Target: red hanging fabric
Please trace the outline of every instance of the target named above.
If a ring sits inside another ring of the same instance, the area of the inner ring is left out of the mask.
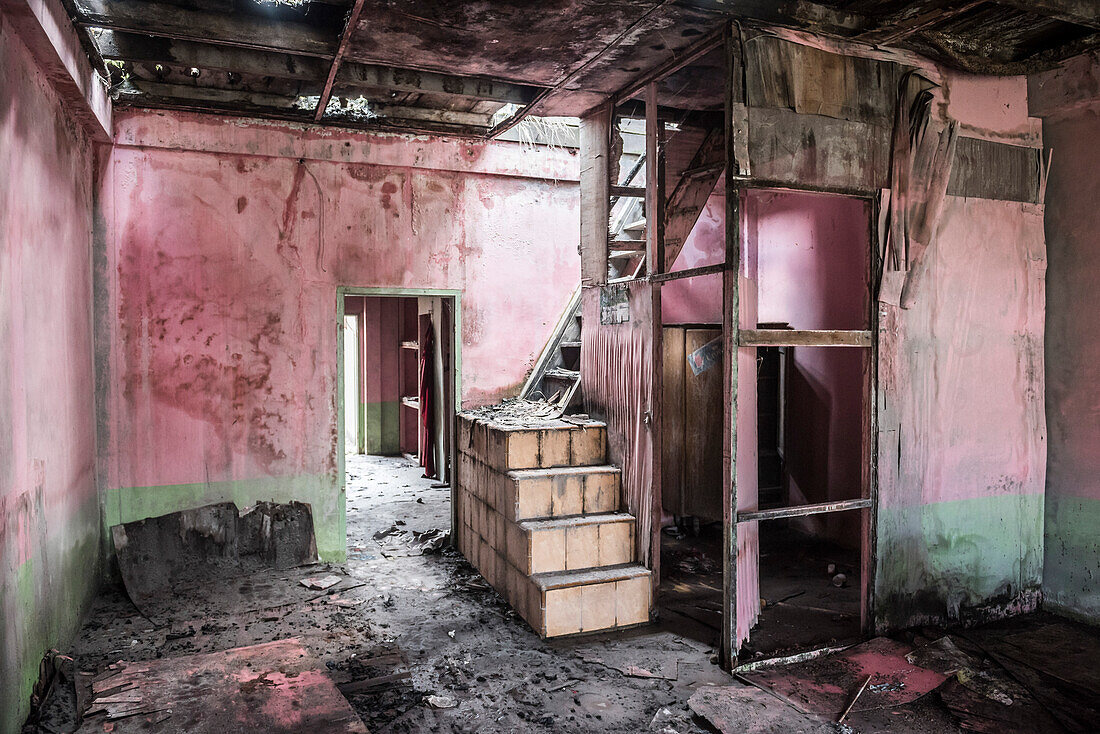
[[[419,319],[419,413],[419,427],[420,465],[425,468],[424,477],[429,478],[436,478],[434,427],[434,361],[432,357],[434,350],[434,341],[431,314],[420,314]]]

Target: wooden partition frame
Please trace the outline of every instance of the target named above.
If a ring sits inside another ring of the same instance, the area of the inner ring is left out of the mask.
[[[872,297],[868,314],[870,330],[779,330],[741,329],[739,321],[740,298],[738,278],[741,264],[741,194],[749,188],[770,188],[861,197],[873,202],[868,224],[871,244],[869,283],[872,294],[879,267],[876,191],[853,191],[776,182],[753,177],[750,169],[748,100],[744,98],[743,43],[739,23],[731,21],[680,57],[641,77],[612,97],[609,107],[601,108],[601,131],[610,136],[616,106],[645,90],[647,186],[618,186],[610,179],[598,183],[605,203],[608,196],[646,196],[648,214],[659,226],[647,227],[645,280],[652,287],[653,339],[653,390],[650,428],[659,447],[662,429],[662,359],[661,285],[675,280],[721,274],[723,301],[723,386],[726,399],[723,408],[723,613],[719,655],[722,668],[734,670],[740,645],[737,634],[737,589],[738,525],[744,523],[844,511],[862,512],[862,592],[861,618],[864,635],[871,631],[874,600],[876,501],[878,321]],[[739,512],[736,476],[738,361],[738,350],[764,346],[801,346],[867,348],[869,357],[865,381],[863,496],[858,499],[761,511]],[[663,123],[657,114],[657,82],[720,46],[725,50],[725,255],[724,262],[672,272],[664,271],[664,228]],[[661,512],[661,482],[660,451],[653,457],[652,511],[657,519]],[[660,582],[660,523],[654,521],[651,541],[654,590]],[[606,247],[600,272],[606,282]]]

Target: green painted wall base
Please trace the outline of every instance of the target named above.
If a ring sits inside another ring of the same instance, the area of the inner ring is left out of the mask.
[[[1046,501],[1045,558],[1043,577],[1044,605],[1052,610],[1092,624],[1100,622],[1100,500],[1075,497],[1056,497],[1048,494]]]
[[[902,628],[918,624],[951,621],[973,622],[1031,609],[1038,603],[1043,571],[1044,496],[1040,495],[1005,495],[901,508],[880,508],[878,512],[878,533],[875,620],[877,629]]]
[[[339,562],[346,560],[346,498],[343,489],[331,475],[303,475],[294,477],[276,477],[218,482],[119,488],[108,489],[105,494],[105,530],[115,525],[227,501],[233,502],[241,509],[260,501],[286,502],[297,501],[311,504],[319,557],[324,561]]]
[[[96,507],[93,502],[77,522],[45,538],[48,545],[36,544],[35,555],[12,567],[5,563],[5,572],[0,582],[0,724],[0,734],[19,732],[30,711],[30,696],[39,675],[39,664],[47,650],[52,648],[65,649],[79,630],[83,615],[97,590],[99,580],[98,565],[99,558]],[[16,550],[10,545],[0,543],[0,557],[9,562]],[[26,526],[33,532],[46,531],[38,515]]]
[[[400,401],[388,401],[386,402],[366,403],[362,405],[364,417],[364,447],[365,453],[373,455],[395,455],[400,453],[400,429],[399,425]]]

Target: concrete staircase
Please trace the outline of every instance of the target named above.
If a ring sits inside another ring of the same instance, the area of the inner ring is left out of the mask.
[[[628,627],[648,622],[651,598],[651,572],[634,561],[635,518],[621,510],[621,478],[619,468],[607,465],[606,427],[600,422],[537,419],[505,421],[465,412],[459,416],[459,461],[457,501],[459,549],[501,595],[544,638]]]

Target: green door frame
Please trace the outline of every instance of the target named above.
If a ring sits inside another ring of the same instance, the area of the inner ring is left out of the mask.
[[[344,341],[345,296],[397,297],[440,297],[453,299],[454,307],[453,361],[454,401],[451,430],[451,445],[448,452],[451,456],[451,470],[448,476],[451,498],[451,535],[453,539],[456,522],[455,491],[457,425],[454,416],[461,411],[461,338],[462,331],[461,310],[462,291],[457,289],[405,288],[338,286],[336,290],[337,304],[337,374],[336,378],[337,394],[337,462],[340,492],[346,496],[346,467],[344,445],[345,438]],[[344,503],[346,517],[346,498]]]

